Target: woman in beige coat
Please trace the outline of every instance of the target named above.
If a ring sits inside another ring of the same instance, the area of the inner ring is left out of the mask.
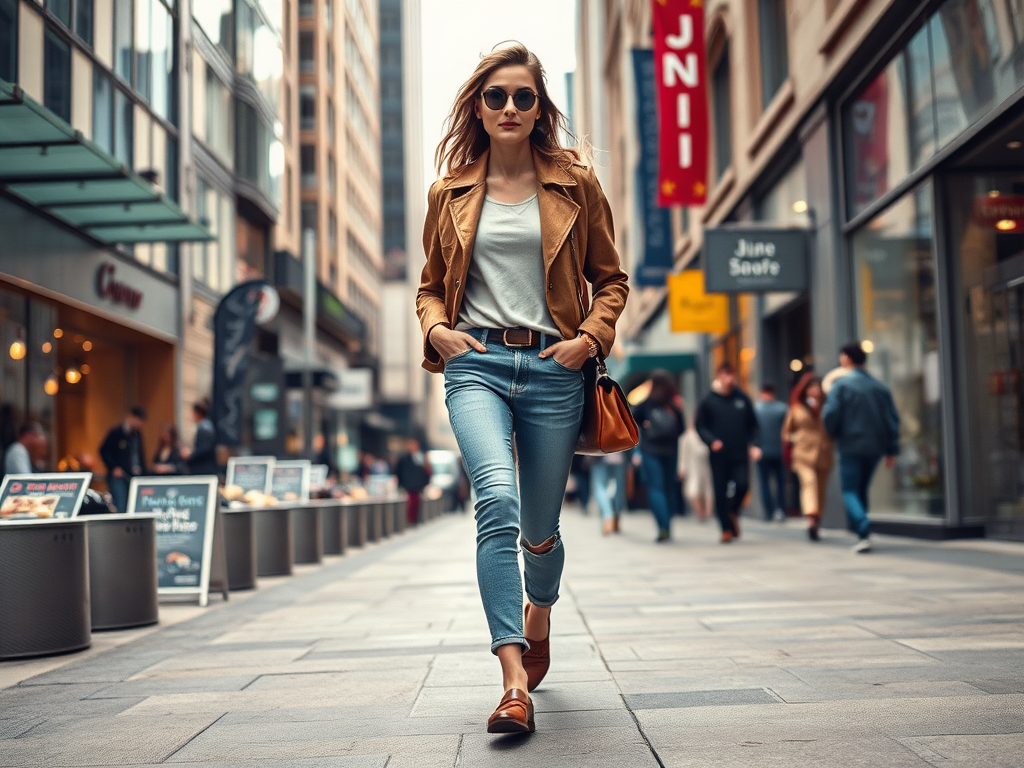
[[[834,447],[822,424],[821,413],[825,398],[820,379],[809,371],[800,380],[792,392],[790,409],[782,428],[782,440],[790,445],[791,467],[799,479],[801,508],[808,521],[808,536],[813,541],[819,541],[819,527],[823,509],[828,479],[834,463]]]

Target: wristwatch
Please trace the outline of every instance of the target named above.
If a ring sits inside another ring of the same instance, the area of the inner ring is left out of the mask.
[[[586,338],[589,344],[589,351],[588,358],[594,358],[598,356],[598,346],[596,340],[587,332],[580,331],[578,336]]]

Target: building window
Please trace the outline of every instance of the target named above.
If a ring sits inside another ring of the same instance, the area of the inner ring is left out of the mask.
[[[286,230],[294,228],[294,195],[292,191],[292,184],[293,174],[292,167],[286,163],[284,178],[283,203]]]
[[[285,140],[290,143],[292,140],[292,115],[293,111],[292,104],[292,92],[290,84],[286,82],[284,84],[284,112],[283,127]]]
[[[326,48],[326,75],[328,86],[333,88],[334,81],[335,59],[333,45],[331,41],[328,41]]]
[[[174,83],[174,26],[170,13],[160,0],[140,0],[136,6],[135,89],[150,105],[155,113],[169,121],[174,121],[173,111],[175,90]]]
[[[315,4],[314,0],[300,0],[299,5],[299,17],[301,18],[310,19],[315,18]]]
[[[732,162],[731,107],[729,44],[726,41],[713,71],[711,84],[715,150],[716,172],[719,177],[729,168]]]
[[[311,85],[304,85],[300,87],[300,128],[304,131],[311,131],[316,129],[316,87]]]
[[[328,153],[328,189],[329,193],[332,197],[336,194],[337,184],[336,185],[337,170],[335,160],[333,154]]]
[[[329,96],[327,102],[327,134],[329,140],[333,141],[335,136],[335,127],[336,119],[333,101]]]
[[[8,82],[17,82],[18,30],[18,0],[0,0],[0,78]]]
[[[256,185],[265,196],[276,205],[280,203],[280,193],[281,175],[283,171],[283,147],[275,137],[273,128],[264,118],[261,112],[244,100],[238,99],[236,103],[235,143],[236,167],[240,176]]]
[[[272,112],[277,112],[280,93],[280,80],[283,69],[281,46],[276,32],[265,22],[253,3],[246,0],[240,0],[236,5],[236,68],[239,73],[247,76],[257,87],[270,106]]]
[[[315,145],[303,144],[300,150],[301,165],[300,174],[301,186],[304,188],[315,188],[317,184],[316,151]]]
[[[200,0],[191,4],[193,16],[210,41],[221,48],[230,55],[233,51],[233,33],[234,29],[232,8],[233,0]]]
[[[324,0],[324,28],[329,32],[333,26],[333,3],[329,0]]]
[[[134,103],[120,88],[114,87],[114,157],[120,161],[123,165],[129,168],[133,167],[134,127]]]
[[[74,30],[78,37],[91,47],[93,43],[94,11],[94,4],[93,0],[76,0],[75,9],[75,21]]]
[[[93,108],[92,141],[109,154],[114,155],[114,114],[113,85],[98,67],[93,69]]]
[[[53,30],[47,29],[45,34],[44,53],[44,105],[59,117],[70,123],[71,116],[71,66],[70,47]]]
[[[329,211],[328,243],[329,247],[329,258],[333,263],[337,257],[337,234],[338,222],[337,217],[333,211]]]
[[[315,73],[315,42],[314,33],[310,31],[302,31],[299,36],[299,68],[301,73],[310,74]]]
[[[71,29],[72,5],[71,0],[48,0],[46,4],[49,11],[68,28]]]
[[[788,66],[788,42],[786,8],[786,0],[759,0],[759,8],[762,86],[762,106],[766,108],[789,75]]]
[[[231,92],[210,67],[205,66],[205,142],[210,150],[214,152],[223,163],[230,168],[232,164],[234,147],[232,117],[233,113]]]
[[[133,81],[132,75],[134,52],[133,0],[114,0],[114,70],[117,75],[130,85]]]
[[[302,202],[300,212],[300,219],[301,233],[303,242],[302,249],[305,250],[305,241],[308,233],[313,237],[313,251],[316,252],[316,241],[318,226],[318,214],[317,203],[313,202]]]
[[[215,241],[193,245],[193,278],[214,290],[222,292],[231,286],[233,273],[233,255],[235,251],[235,214],[231,197],[222,193],[200,176],[197,180],[197,215],[215,237]]]

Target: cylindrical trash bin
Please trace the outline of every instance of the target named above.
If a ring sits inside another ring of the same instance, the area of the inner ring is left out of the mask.
[[[367,540],[367,505],[363,502],[355,501],[357,502],[349,502],[346,508],[346,513],[348,518],[349,540],[349,546],[361,547],[365,545]]]
[[[293,541],[293,562],[305,564],[312,563],[318,563],[322,561],[324,548],[321,518],[321,508],[318,504],[308,503],[293,508],[291,516]]]
[[[256,588],[257,582],[257,551],[254,513],[252,509],[234,509],[229,508],[220,510],[223,523],[227,567],[228,589],[233,591]]]
[[[157,565],[156,514],[118,514],[83,517],[88,522],[89,574],[91,601],[91,623],[93,631],[128,628],[155,624],[159,619]]]
[[[380,504],[382,523],[382,532],[384,537],[391,537],[395,532],[395,523],[392,505],[390,501],[385,501]]]
[[[257,555],[257,576],[291,575],[293,569],[293,552],[291,514],[291,507],[254,508]]]
[[[84,518],[0,523],[0,659],[39,655],[84,649],[91,644],[91,614],[88,569],[88,534]]]
[[[323,500],[321,508],[321,517],[323,544],[323,551],[325,555],[339,555],[345,553],[348,532],[346,524],[344,507],[336,500]]]

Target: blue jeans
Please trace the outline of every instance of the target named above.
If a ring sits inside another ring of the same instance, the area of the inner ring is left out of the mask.
[[[847,514],[848,528],[862,539],[868,537],[870,530],[870,522],[868,518],[868,491],[874,473],[881,459],[879,456],[859,456],[840,454],[840,470],[841,490]]]
[[[110,476],[108,479],[108,488],[111,494],[113,503],[118,513],[123,513],[127,512],[129,493],[130,478],[126,477],[116,477]]]
[[[786,497],[787,475],[786,468],[781,458],[763,458],[757,463],[759,478],[759,487],[762,501],[763,511],[766,520],[771,520],[774,512],[777,510],[786,511]],[[771,485],[773,478],[776,485],[776,491],[773,496]]]
[[[556,603],[565,554],[559,534],[559,514],[582,419],[583,373],[563,366],[552,358],[540,359],[538,349],[516,349],[486,342],[486,332],[474,329],[470,333],[487,346],[486,354],[470,350],[447,361],[444,372],[447,405],[452,426],[476,495],[477,547],[477,578],[492,639],[492,651],[505,644],[520,644],[528,648],[523,625],[523,584],[517,558],[520,537],[525,545],[537,546],[554,537],[552,549],[540,555],[523,548],[525,592],[532,603],[542,608]],[[561,339],[544,335],[541,342],[545,348]]]
[[[591,493],[594,498],[602,518],[607,519],[620,514],[626,507],[626,466],[625,462],[618,464],[609,464],[600,459],[591,469],[590,475],[591,483]],[[615,484],[615,495],[610,495],[608,491],[608,483],[614,479]]]
[[[671,518],[679,506],[676,500],[677,485],[676,478],[677,457],[657,455],[641,451],[644,474],[647,486],[648,503],[661,531],[670,529]]]

